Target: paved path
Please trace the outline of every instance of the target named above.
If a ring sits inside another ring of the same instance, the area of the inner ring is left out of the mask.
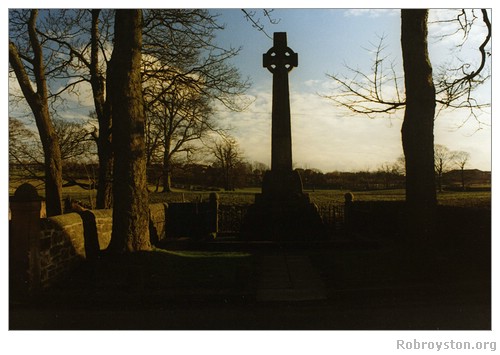
[[[257,292],[257,301],[295,301],[318,300],[326,299],[325,286],[318,273],[312,266],[308,257],[301,255],[292,255],[282,254],[280,255],[271,255],[259,256],[257,260],[257,271],[258,275]]]

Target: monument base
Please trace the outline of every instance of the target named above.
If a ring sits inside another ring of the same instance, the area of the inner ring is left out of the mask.
[[[310,202],[309,195],[302,192],[302,183],[298,172],[277,173],[268,171],[264,177],[262,193],[255,196],[255,203],[249,208],[242,227],[242,237],[248,240],[283,241],[311,241],[325,239],[324,227],[316,205]]]

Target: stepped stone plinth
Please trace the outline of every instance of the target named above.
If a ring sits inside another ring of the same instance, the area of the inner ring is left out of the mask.
[[[263,64],[273,75],[272,127],[271,170],[265,173],[262,186],[262,193],[255,196],[255,202],[250,208],[245,219],[242,231],[245,238],[255,240],[302,241],[315,240],[322,237],[323,225],[316,206],[310,202],[309,196],[303,192],[302,182],[299,173],[292,169],[292,151],[291,128],[288,73],[294,68],[298,66],[298,55],[287,46],[286,32],[274,33],[274,45],[263,57]]]

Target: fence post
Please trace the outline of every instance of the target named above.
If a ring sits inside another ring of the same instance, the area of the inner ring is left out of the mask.
[[[11,300],[19,300],[27,296],[33,295],[40,287],[41,276],[40,271],[40,217],[42,205],[42,199],[38,194],[36,188],[30,184],[24,183],[18,187],[10,201],[11,217],[9,239],[9,263],[10,269],[9,274],[10,294]]]
[[[209,211],[208,228],[210,233],[215,233],[215,236],[218,232],[218,215],[219,197],[217,193],[213,192],[209,194]]]

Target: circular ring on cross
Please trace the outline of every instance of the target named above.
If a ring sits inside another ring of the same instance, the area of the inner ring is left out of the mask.
[[[289,72],[298,65],[298,58],[297,54],[293,50],[288,47],[281,48],[271,47],[264,56],[264,65],[271,73],[275,73],[279,69],[285,69]]]

